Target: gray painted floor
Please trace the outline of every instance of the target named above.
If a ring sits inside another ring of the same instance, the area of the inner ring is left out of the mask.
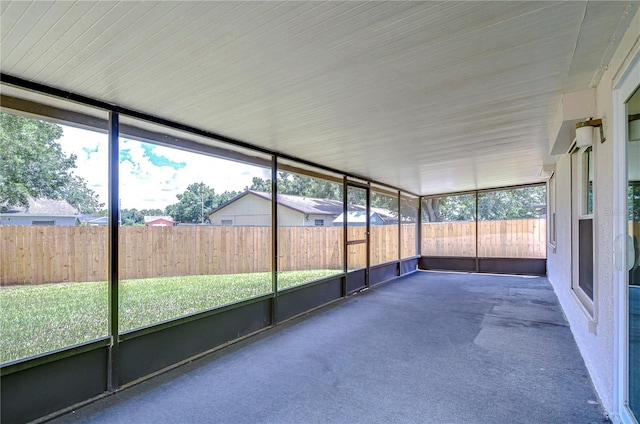
[[[53,421],[60,423],[463,423],[607,423],[593,390],[585,366],[551,287],[546,278],[419,272],[365,292],[335,306],[233,346],[106,398]]]

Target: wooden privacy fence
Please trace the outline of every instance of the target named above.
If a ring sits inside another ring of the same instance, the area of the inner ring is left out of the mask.
[[[546,258],[546,219],[514,219],[512,220],[478,221],[478,257],[525,258]],[[468,222],[446,222],[426,223],[422,225],[422,255],[439,256],[476,257],[476,224],[473,220]]]
[[[179,227],[133,227],[125,226],[119,228],[119,278],[124,279],[193,275],[225,274],[251,272],[265,272],[271,270],[271,227]],[[107,281],[108,258],[107,243],[108,227],[20,226],[0,226],[0,238],[2,245],[0,256],[0,285],[66,282]]]
[[[130,227],[120,227],[119,278],[126,279],[188,275],[203,275],[266,272],[272,269],[272,235],[270,227],[246,227],[224,226]],[[109,230],[105,227],[21,226],[0,226],[0,285],[53,283],[62,282],[106,281],[107,277],[108,259],[107,243]],[[343,227],[278,227],[278,267],[279,271],[315,269],[343,269]],[[488,251],[487,255],[514,257],[544,257],[544,220],[480,222],[489,226],[481,231],[481,251]],[[423,225],[423,254],[450,256],[458,255],[473,256],[475,242],[468,237],[476,232],[468,228],[474,223],[439,223]],[[371,226],[371,261],[373,265],[398,259],[398,226]],[[413,256],[415,252],[415,224],[401,225],[401,251],[403,257]],[[366,245],[350,245],[346,251],[350,269],[362,267],[366,262]],[[348,228],[349,240],[364,238],[364,227]]]

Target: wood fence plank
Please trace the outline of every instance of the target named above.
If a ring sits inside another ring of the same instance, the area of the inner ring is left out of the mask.
[[[195,255],[190,258],[190,275],[200,275],[201,264],[208,262],[209,252],[204,248],[203,244],[203,240],[210,237],[207,233],[208,228],[204,227],[195,231],[195,228],[192,234],[195,252]]]
[[[21,226],[16,228],[16,239],[17,243],[16,250],[16,260],[18,263],[16,277],[16,284],[24,284],[31,283],[26,280],[25,272],[25,268],[28,262],[28,258],[26,256],[25,247],[28,242],[29,241],[24,239],[27,234],[28,228]]]
[[[222,234],[223,227],[215,227],[213,229],[214,237],[212,237],[213,243],[210,245],[209,250],[212,253],[210,257],[210,261],[215,266],[210,269],[215,270],[214,274],[222,274],[221,265],[221,261],[224,259],[221,257],[221,253],[223,238],[223,232]]]
[[[0,285],[4,286],[7,285],[15,284],[16,268],[17,260],[15,259],[17,255],[16,250],[17,241],[16,238],[16,226],[0,226],[0,256],[2,259],[0,263],[2,266]]]
[[[36,261],[37,257],[41,254],[42,250],[38,245],[38,234],[39,230],[37,226],[29,227],[28,235],[28,239],[24,240],[28,243],[25,247],[25,253],[28,258],[28,266],[25,267],[25,272],[28,284],[41,284],[41,281],[37,277],[37,270],[38,264]]]
[[[216,236],[213,228],[205,227],[198,231],[196,237],[198,249],[198,254],[196,257],[196,269],[193,274],[202,275],[210,275],[215,274],[215,266],[213,259],[212,245],[211,244]]]
[[[44,227],[44,238],[43,242],[44,252],[44,262],[43,266],[44,282],[50,282],[47,280],[59,281],[58,264],[59,260],[58,253],[58,247],[55,242],[55,229],[54,225],[49,227]]]
[[[100,234],[101,240],[100,247],[101,245],[100,264],[100,268],[102,271],[102,275],[99,281],[107,281],[108,277],[109,259],[108,249],[109,245],[108,238],[108,227],[97,226],[96,231]]]
[[[127,230],[129,227],[120,226],[118,229],[118,247],[119,251],[118,260],[118,276],[119,280],[126,280],[128,276],[127,275],[127,265],[126,261],[128,245],[127,240]]]

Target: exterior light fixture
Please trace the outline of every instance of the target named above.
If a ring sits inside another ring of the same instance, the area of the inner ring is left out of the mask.
[[[579,122],[576,125],[576,145],[581,148],[591,146],[593,143],[593,131],[594,127],[600,127],[600,142],[603,143],[607,140],[604,135],[603,124],[602,119],[590,119],[585,121]]]

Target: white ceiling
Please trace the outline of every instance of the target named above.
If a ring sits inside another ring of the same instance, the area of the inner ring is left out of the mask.
[[[639,2],[272,2],[44,2],[1,1],[1,72],[214,132],[424,195],[541,181],[540,165],[554,162],[548,155],[548,129],[562,93],[584,89],[596,84]]]

